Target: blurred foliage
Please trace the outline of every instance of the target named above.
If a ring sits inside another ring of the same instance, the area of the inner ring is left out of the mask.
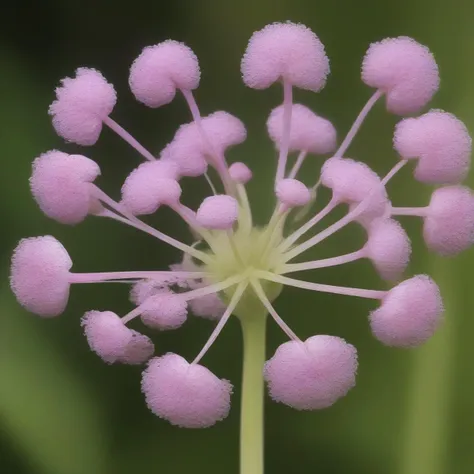
[[[128,66],[143,46],[171,37],[189,43],[199,57],[204,75],[197,97],[204,113],[223,108],[242,118],[249,128],[249,141],[231,152],[230,159],[248,162],[256,175],[249,192],[260,221],[267,217],[272,205],[271,183],[275,157],[264,127],[267,114],[281,99],[279,88],[259,92],[246,89],[239,78],[239,59],[252,32],[267,23],[289,19],[307,24],[323,39],[332,63],[332,73],[327,88],[319,95],[298,91],[296,97],[333,121],[342,136],[370,94],[359,78],[360,61],[369,43],[387,36],[409,35],[426,44],[435,52],[442,73],[442,88],[432,105],[455,113],[474,131],[473,3],[465,0],[334,1],[288,0],[224,0],[110,2],[103,0],[30,0],[10,3],[2,9],[3,25],[0,31],[1,91],[0,127],[3,161],[0,191],[1,241],[0,340],[0,472],[7,474],[123,474],[147,472],[175,472],[238,473],[239,374],[241,367],[241,346],[239,325],[233,320],[204,361],[218,375],[231,379],[237,385],[230,419],[211,429],[197,432],[177,429],[154,417],[146,408],[139,389],[140,373],[138,368],[107,366],[89,351],[79,326],[79,318],[87,309],[110,309],[123,314],[131,307],[122,285],[103,285],[75,287],[66,313],[56,320],[41,321],[20,308],[10,293],[7,282],[10,253],[21,237],[53,233],[70,251],[77,271],[163,268],[178,259],[180,255],[148,237],[114,223],[91,218],[75,228],[62,227],[41,215],[28,190],[31,159],[54,146],[71,152],[79,149],[65,144],[54,134],[46,112],[58,80],[81,65],[96,67],[116,86],[120,99],[113,116],[155,152],[168,142],[177,126],[190,119],[182,100],[154,111],[134,102],[127,88]],[[441,285],[447,306],[446,322],[435,338],[419,350],[403,351],[383,347],[371,337],[366,318],[374,303],[286,289],[276,303],[279,311],[301,337],[324,333],[343,336],[359,348],[360,368],[357,388],[331,409],[305,414],[271,402],[267,403],[266,473],[374,474],[471,474],[474,470],[474,376],[471,368],[474,296],[471,290],[473,251],[446,262],[428,253],[421,242],[419,222],[405,219],[415,247],[410,271],[430,273]],[[368,161],[380,173],[386,172],[395,158],[390,139],[396,118],[388,115],[379,103],[349,152],[351,156]],[[103,187],[117,197],[121,183],[140,157],[105,129],[98,146],[82,152],[101,163]],[[175,351],[189,358],[196,354],[212,329],[212,323],[195,319],[178,331],[154,336],[159,352]],[[313,276],[317,281],[367,287],[381,287],[369,264],[355,263],[344,268],[323,270]],[[414,183],[407,169],[389,186],[396,205],[424,204],[430,189]],[[313,252],[328,256],[355,249],[361,236],[351,227]],[[186,240],[186,229],[169,213],[163,212],[152,222]],[[204,182],[186,182],[186,197],[193,206],[208,192]],[[274,325],[269,326],[269,355],[284,338]],[[309,183],[315,181],[321,161],[315,160],[303,168]]]

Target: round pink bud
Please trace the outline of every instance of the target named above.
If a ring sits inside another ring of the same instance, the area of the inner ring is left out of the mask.
[[[389,38],[371,44],[364,58],[362,66],[362,80],[371,87],[377,88],[386,94],[386,104],[389,111],[398,115],[404,115],[416,113],[428,103],[439,88],[439,78],[438,67],[432,54],[427,47],[408,37],[399,37],[397,38]]]
[[[469,248],[474,242],[474,196],[472,192],[469,188],[462,186],[449,186],[437,189],[433,192],[426,217],[425,216],[423,233],[425,242],[430,249],[444,256],[453,256]]]
[[[149,409],[156,415],[168,421],[174,425],[187,428],[203,428],[211,426],[227,417],[230,407],[230,399],[232,391],[232,385],[227,381],[218,378],[206,368],[197,364],[190,364],[179,355],[169,353],[161,357],[157,357],[151,360],[142,377],[142,389]]]
[[[318,335],[308,338],[305,342],[295,341],[286,342],[279,347],[273,357],[265,364],[264,375],[268,385],[270,395],[275,401],[280,402],[300,410],[310,410],[326,408],[333,404],[355,386],[355,379],[357,368],[357,353],[355,348],[339,337],[323,335]]]
[[[240,119],[224,111],[217,111],[202,119],[202,125],[208,137],[212,144],[220,153],[224,153],[225,150],[230,147],[244,142],[247,136],[246,128]]]
[[[226,230],[231,229],[238,217],[239,208],[237,200],[231,196],[227,195],[215,195],[204,199],[199,208],[196,215],[196,219],[199,225],[207,229],[222,230]]]
[[[305,151],[316,154],[324,154],[335,151],[337,134],[335,129],[331,122],[317,115],[308,108],[300,104],[293,104],[292,109],[289,149],[291,151]],[[267,127],[270,137],[279,149],[282,140],[283,132],[283,104],[273,109],[267,121]]]
[[[311,192],[303,183],[295,179],[281,179],[276,185],[275,192],[280,202],[288,208],[303,206],[307,204],[311,199]]]
[[[333,157],[327,160],[324,164],[321,173],[321,181],[323,185],[333,190],[333,198],[339,202],[349,204],[353,207],[358,204],[372,194],[372,198],[364,203],[365,208],[357,220],[365,223],[377,217],[381,217],[386,213],[389,202],[385,188],[381,185],[381,181],[377,174],[364,163],[355,161],[351,159]]]
[[[192,313],[196,316],[212,320],[217,320],[221,318],[225,311],[226,307],[225,305],[216,293],[211,294],[207,295],[201,297],[192,299],[189,303],[190,309]]]
[[[172,40],[168,40],[156,45],[145,47],[133,63],[130,70],[129,85],[137,100],[150,107],[156,108],[171,102],[175,98],[176,89],[187,90],[192,90],[198,87],[200,79],[200,71],[197,57],[189,47],[182,43]]]
[[[112,112],[116,102],[116,93],[113,86],[96,70],[87,68],[78,68],[76,72],[76,78],[66,78],[61,81],[61,86],[56,89],[56,99],[49,108],[49,113],[52,117],[53,126],[58,134],[68,141],[86,146],[95,144],[98,139],[102,129],[103,120]]]
[[[244,163],[240,162],[236,162],[229,166],[229,173],[232,180],[237,183],[241,184],[245,184],[252,179],[252,171]]]
[[[297,87],[317,92],[324,87],[329,70],[329,62],[322,43],[312,31],[304,25],[288,22],[269,24],[252,35],[241,63],[241,70],[244,83],[249,87],[257,89],[264,89],[281,79]]]
[[[365,247],[367,253],[367,257],[371,260],[377,271],[384,280],[397,280],[403,273],[408,265],[411,252],[411,245],[408,236],[402,226],[396,221],[392,219],[376,219],[369,224],[368,231],[368,240]]]
[[[21,239],[12,256],[10,283],[12,290],[20,304],[29,311],[44,317],[51,317],[60,315],[66,307],[69,295],[69,271],[72,266],[72,262],[66,250],[61,243],[51,236]]]
[[[108,311],[89,311],[84,316],[81,323],[83,327],[90,348],[106,362],[109,364],[119,362],[131,364],[140,364],[146,361],[153,355],[154,347],[150,339],[143,335],[126,327],[119,316],[112,312]]]
[[[438,286],[427,275],[418,275],[414,277],[404,281],[390,290],[383,299],[381,306],[370,315],[370,323],[374,336],[383,343],[390,346],[409,347],[420,345],[432,336],[440,323],[444,309]]]
[[[171,161],[157,160],[143,163],[130,174],[125,181],[122,187],[122,202],[134,215],[152,214],[158,209],[160,205],[174,205],[178,203],[182,192],[180,185],[176,180],[178,173],[178,165]]]
[[[134,284],[131,288],[130,293],[130,301],[138,306],[145,302],[148,298],[159,293],[169,291],[169,285],[174,283],[178,283],[179,279],[174,279],[168,276],[164,276],[163,278],[159,278],[149,279],[140,280]]]
[[[95,162],[81,155],[70,155],[56,150],[52,150],[36,158],[33,164],[33,172],[29,182],[33,195],[41,209],[47,216],[65,224],[76,224],[84,220],[88,213],[98,205],[97,200],[91,196],[91,184],[100,174],[100,168]]]
[[[154,329],[165,330],[175,329],[183,325],[187,318],[187,303],[182,297],[167,290],[163,290],[158,293],[147,298],[142,305],[143,311],[141,315],[141,319],[144,324]]]
[[[203,151],[204,147],[201,135],[195,123],[194,122],[189,124],[185,124],[180,127],[176,133],[173,139],[161,152],[160,157],[162,161],[171,161],[177,164],[180,176],[195,177],[201,176],[207,171],[208,165]]]
[[[397,124],[394,136],[394,146],[397,152],[405,159],[418,158],[418,163],[414,173],[416,179],[422,182],[438,184],[460,182],[465,178],[469,170],[472,147],[472,140],[465,125],[452,114],[437,110],[433,110],[419,117],[406,119]]]

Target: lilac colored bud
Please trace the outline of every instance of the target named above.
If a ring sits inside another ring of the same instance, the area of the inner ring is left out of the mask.
[[[78,68],[76,72],[76,78],[66,78],[61,81],[61,86],[56,89],[56,99],[49,108],[49,113],[52,117],[53,125],[59,135],[68,141],[86,146],[95,144],[102,130],[103,120],[109,116],[116,104],[116,93],[113,86],[107,82],[100,72],[87,68]]]
[[[122,187],[122,202],[134,215],[153,214],[162,205],[174,205],[178,203],[181,196],[182,189],[176,179],[178,175],[178,166],[174,163],[169,161],[155,160],[157,161],[143,163],[130,174],[125,181]]]
[[[408,265],[411,253],[411,245],[408,236],[402,226],[396,221],[392,219],[376,219],[368,226],[368,240],[365,249],[369,258],[382,278],[386,280],[396,280],[401,276]]]
[[[178,295],[166,290],[163,290],[158,293],[147,298],[143,304],[143,311],[141,315],[141,319],[144,324],[151,328],[162,330],[168,330],[178,328],[184,324],[187,318],[187,304],[185,300]]]
[[[270,395],[275,401],[280,402],[300,410],[310,410],[326,408],[333,404],[355,386],[355,379],[357,368],[357,353],[355,348],[339,337],[322,335],[318,335],[309,338],[304,343],[299,341],[290,341],[283,344],[278,348],[275,354],[265,365],[264,376],[268,384]]]
[[[423,233],[426,244],[432,250],[444,256],[454,256],[467,249],[474,243],[474,196],[471,189],[464,186],[450,186],[437,189],[433,193],[424,222],[424,226]]]
[[[408,347],[417,346],[425,342],[433,335],[441,320],[444,310],[438,287],[435,282],[425,275],[418,275],[403,282],[391,289],[383,299],[380,307],[371,313],[370,320],[372,331],[375,337],[388,346]]]
[[[470,166],[472,147],[472,140],[464,124],[452,114],[437,110],[433,110],[419,117],[406,119],[397,124],[394,136],[394,146],[397,152],[405,159],[419,159],[414,174],[416,179],[422,182],[434,184],[447,184],[460,182],[467,176]]]
[[[197,58],[191,49],[184,44],[170,39],[159,44],[146,47],[135,60],[130,69],[129,85],[137,100],[150,107],[158,107],[170,103],[175,97],[176,89],[187,90],[192,90],[198,87],[200,79],[200,71]]]
[[[337,134],[335,129],[331,122],[317,115],[308,108],[300,104],[293,104],[292,108],[290,133],[289,142],[289,151],[305,151],[316,154],[324,154],[329,153],[335,150]],[[279,149],[282,141],[283,133],[283,104],[273,109],[267,121],[267,128],[270,137]]]
[[[282,179],[277,183],[275,191],[277,196],[281,203],[285,205],[288,208],[298,207],[306,205],[311,199],[311,192],[303,183],[295,179]]]
[[[230,398],[232,391],[232,385],[227,381],[218,378],[206,368],[197,364],[190,364],[179,355],[169,353],[163,356],[152,359],[143,374],[142,381],[142,389],[149,409],[156,415],[177,426],[189,428],[203,428],[211,426],[227,417],[230,407]]]
[[[227,230],[232,228],[233,224],[237,221],[239,209],[236,199],[228,195],[216,195],[205,198],[197,211],[196,218],[197,223],[204,228],[216,230]]]
[[[49,217],[65,224],[76,224],[82,221],[91,211],[95,212],[101,205],[91,194],[92,189],[90,185],[100,174],[100,168],[95,162],[81,155],[69,155],[56,150],[52,150],[35,159],[33,166],[33,171],[30,180],[30,186],[34,197],[42,211]]]
[[[251,180],[252,176],[252,171],[244,163],[240,162],[236,162],[229,166],[229,173],[232,180],[237,183],[241,184],[245,184]]]
[[[366,164],[349,159],[343,158],[330,158],[324,163],[321,174],[321,184],[333,190],[333,198],[339,202],[356,205],[366,199],[366,207],[357,220],[366,223],[375,218],[385,216],[389,203],[385,188],[381,185],[381,181],[377,174],[369,168]],[[369,201],[367,198],[368,193],[373,193],[373,197]]]
[[[386,104],[389,111],[398,115],[405,115],[416,113],[428,103],[439,88],[439,78],[438,67],[432,54],[428,48],[407,37],[399,37],[397,38],[389,38],[371,44],[364,58],[362,66],[362,80],[368,85],[378,89],[386,94]]]
[[[126,327],[119,316],[112,312],[108,311],[90,311],[84,315],[81,323],[90,347],[98,355],[106,362],[110,364],[118,362],[129,364],[140,364],[146,361],[153,355],[154,347],[150,339],[143,335]]]
[[[15,250],[12,258],[10,282],[13,291],[19,303],[29,311],[44,317],[52,317],[60,315],[65,309],[69,296],[69,271],[72,266],[72,262],[66,250],[61,243],[51,236],[45,236],[22,239]]]
[[[329,62],[322,43],[312,31],[304,25],[289,22],[269,24],[252,35],[241,63],[241,70],[244,83],[249,87],[257,89],[265,89],[280,79],[284,80],[297,87],[317,92],[324,87],[329,70]]]

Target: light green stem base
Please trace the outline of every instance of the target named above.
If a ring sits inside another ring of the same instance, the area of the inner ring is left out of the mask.
[[[243,371],[241,410],[240,453],[240,474],[264,474],[264,391],[263,368],[265,362],[266,316],[262,314],[254,314],[247,317],[241,317],[244,346]]]

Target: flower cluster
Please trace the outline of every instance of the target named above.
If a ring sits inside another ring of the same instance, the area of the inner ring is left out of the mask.
[[[375,90],[338,148],[334,125],[305,106],[292,101],[294,87],[317,92],[324,87],[330,68],[323,44],[311,30],[301,24],[274,23],[253,34],[241,63],[243,81],[249,88],[264,89],[277,82],[283,85],[283,102],[270,113],[266,127],[278,153],[274,186],[276,207],[266,227],[254,226],[246,186],[253,174],[244,162],[226,163],[226,150],[245,141],[247,132],[241,120],[222,110],[203,117],[192,94],[201,81],[198,59],[187,45],[171,40],[145,48],[131,66],[129,84],[136,99],[152,109],[170,103],[179,91],[189,107],[192,122],[182,125],[157,158],[110,117],[116,103],[115,88],[95,69],[79,68],[73,78],[64,78],[49,111],[56,132],[67,141],[86,146],[96,144],[104,124],[132,146],[145,160],[124,180],[119,201],[110,197],[95,183],[101,172],[97,163],[83,156],[52,150],[35,159],[30,183],[33,195],[44,214],[64,224],[78,224],[88,216],[113,219],[145,232],[183,252],[181,261],[164,270],[82,273],[71,272],[72,262],[65,248],[52,236],[26,238],[19,243],[12,258],[11,287],[21,305],[42,317],[56,317],[66,309],[71,284],[125,281],[131,283],[131,300],[135,307],[122,317],[110,311],[89,310],[81,320],[89,346],[107,363],[141,364],[149,361],[141,382],[147,405],[155,414],[182,427],[208,427],[227,416],[233,387],[199,363],[233,314],[243,320],[269,314],[290,338],[280,346],[262,370],[272,399],[299,409],[317,409],[330,406],[356,384],[357,349],[339,337],[319,334],[302,342],[271,305],[284,286],[378,300],[378,307],[368,316],[374,336],[388,346],[411,347],[425,342],[434,332],[442,319],[443,306],[437,285],[425,274],[401,280],[412,250],[407,234],[395,218],[414,215],[424,220],[424,239],[429,249],[442,255],[455,255],[471,246],[474,236],[474,198],[471,190],[460,184],[469,170],[472,141],[463,123],[450,113],[435,109],[415,118],[403,118],[395,128],[393,144],[400,158],[382,179],[364,163],[346,157],[346,151],[374,103],[384,98],[388,112],[402,116],[417,113],[429,102],[439,86],[438,66],[428,48],[407,37],[391,38],[370,45],[362,64],[362,81]],[[190,362],[173,352],[155,357],[153,343],[147,336],[127,327],[129,322],[139,317],[145,326],[161,331],[176,329],[185,323],[189,312],[218,322],[200,353]],[[342,287],[294,279],[288,274],[347,263],[368,258],[381,278],[395,283],[389,291]],[[405,164],[415,162],[414,179],[437,186],[427,207],[410,208],[393,206],[384,186]],[[300,261],[303,253],[354,221],[365,229],[367,239],[362,248],[344,255],[313,261]],[[187,245],[148,225],[139,216],[155,213],[162,205],[173,209],[189,226],[194,242]],[[181,179],[205,176],[212,192],[195,211],[181,202]],[[307,155],[330,155],[311,184],[297,179]],[[312,229],[338,206],[347,206],[346,215],[317,233]],[[333,197],[316,213],[310,213],[319,186],[331,189]],[[308,220],[294,231],[292,217],[297,208]],[[289,154],[296,153],[294,164],[288,167]],[[207,170],[220,179],[215,187]]]

